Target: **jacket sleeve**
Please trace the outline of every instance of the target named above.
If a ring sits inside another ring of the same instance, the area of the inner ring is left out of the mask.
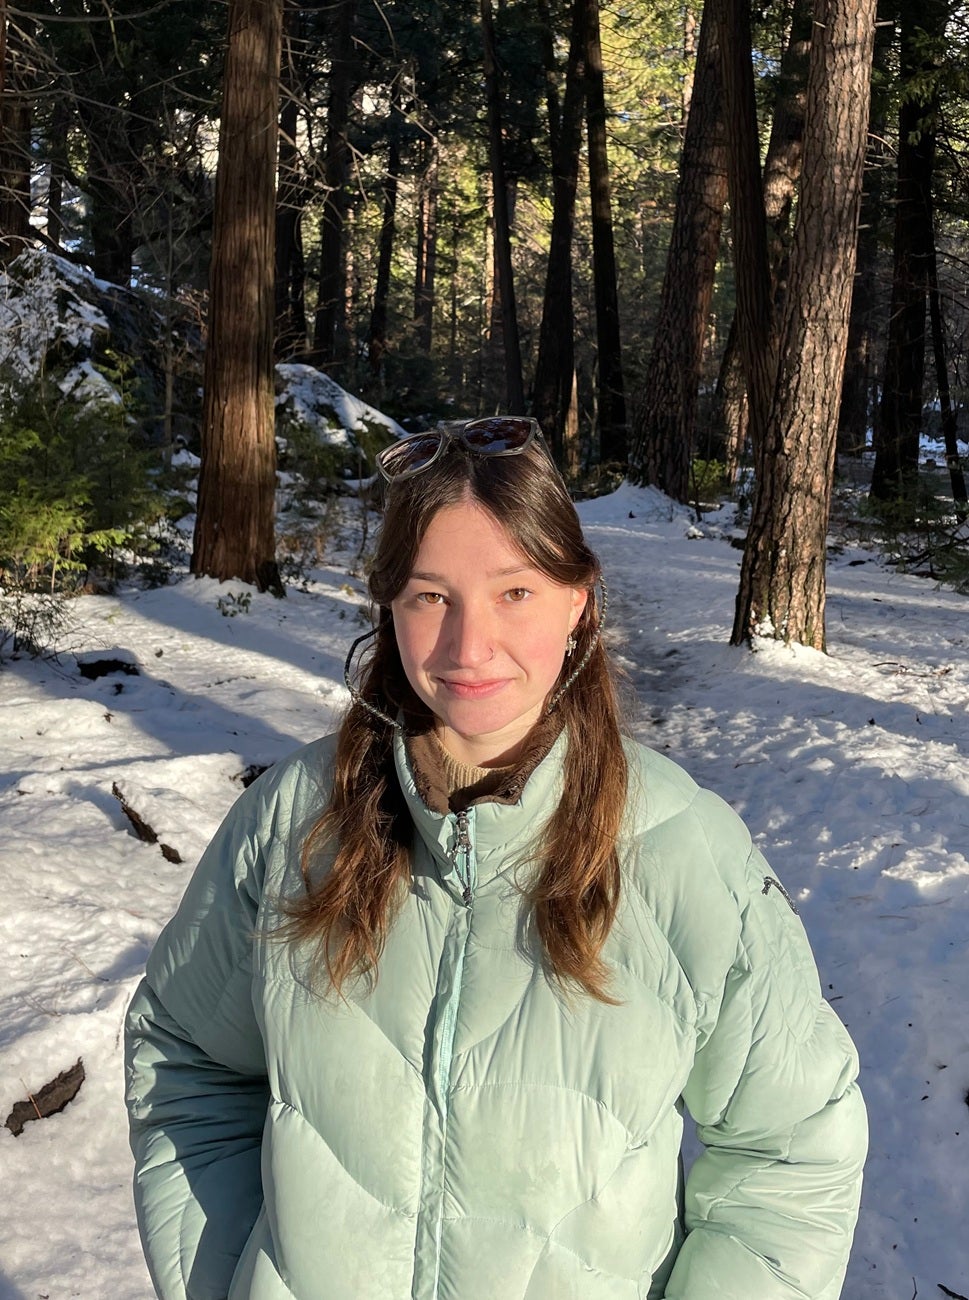
[[[858,1059],[848,1034],[821,995],[814,959],[794,906],[757,849],[751,848],[742,882],[731,883],[740,918],[736,956],[718,996],[713,999],[684,1097],[705,1149],[689,1173],[685,1193],[686,1237],[666,1287],[669,1300],[838,1300],[859,1205],[862,1168],[867,1147],[866,1115],[857,1083]]]
[[[160,936],[129,1010],[126,1026],[126,1093],[135,1166],[135,1200],[143,1245],[157,1295],[165,1300],[225,1300],[238,1259],[262,1205],[260,1150],[268,1097],[262,1039],[253,1008],[251,985],[255,924],[264,869],[263,854],[266,808],[258,782],[240,798],[204,854],[177,913]]]

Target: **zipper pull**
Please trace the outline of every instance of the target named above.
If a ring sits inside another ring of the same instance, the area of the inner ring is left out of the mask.
[[[457,813],[457,835],[453,858],[455,869],[462,887],[462,896],[465,906],[470,909],[473,903],[473,896],[471,886],[471,865],[472,845],[469,832],[469,815],[466,809]],[[464,855],[464,870],[463,875],[458,862],[459,853]]]
[[[761,891],[763,895],[768,895],[771,888],[774,887],[781,894],[788,904],[794,914],[798,916],[798,910],[794,901],[791,896],[778,879],[772,876],[765,875],[763,887]]]

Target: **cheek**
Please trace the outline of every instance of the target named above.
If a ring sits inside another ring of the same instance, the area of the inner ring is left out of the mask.
[[[433,639],[428,637],[428,629],[404,615],[397,615],[394,620],[395,635],[402,664],[409,679],[413,679],[414,672],[428,657]]]
[[[518,642],[517,654],[533,675],[554,681],[560,671],[564,658],[565,631],[561,637],[544,629]]]

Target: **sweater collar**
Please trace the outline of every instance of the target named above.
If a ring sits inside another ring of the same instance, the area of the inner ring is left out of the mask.
[[[509,770],[503,786],[493,793],[467,800],[479,887],[507,867],[519,863],[544,826],[562,793],[562,765],[568,740],[559,720],[554,716],[537,726],[519,763]],[[394,754],[398,776],[414,825],[446,880],[453,872],[453,854],[457,816],[450,808],[437,745],[429,730],[395,733]]]

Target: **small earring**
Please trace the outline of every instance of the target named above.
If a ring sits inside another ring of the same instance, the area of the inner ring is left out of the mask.
[[[567,639],[565,651],[565,658],[571,657],[575,650],[577,645],[577,641],[575,635],[570,632]]]

